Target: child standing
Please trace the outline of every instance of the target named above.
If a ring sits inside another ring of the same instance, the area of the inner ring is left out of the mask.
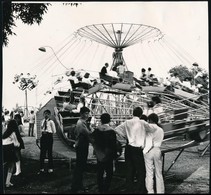
[[[53,133],[56,133],[56,129],[54,121],[50,119],[51,113],[51,111],[47,109],[47,110],[44,111],[43,116],[44,114],[44,118],[41,122],[41,131],[42,135],[40,139],[40,172],[37,174],[43,173],[44,171],[44,160],[46,156],[47,151],[48,153],[48,173],[53,173],[53,159],[52,155],[53,143]]]

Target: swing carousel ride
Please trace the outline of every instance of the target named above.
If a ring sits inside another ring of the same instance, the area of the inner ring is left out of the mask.
[[[181,140],[181,144],[173,149],[168,147],[163,149],[164,153],[174,150],[184,150],[184,148],[196,145],[205,140],[209,135],[209,106],[208,99],[209,93],[206,89],[201,92],[195,92],[178,87],[165,85],[157,79],[154,80],[150,83],[143,82],[137,74],[139,71],[141,75],[141,68],[149,68],[143,64],[150,64],[150,68],[158,67],[166,72],[170,68],[169,64],[173,64],[172,67],[176,64],[181,64],[189,66],[193,64],[193,59],[186,51],[181,49],[157,28],[150,26],[141,24],[119,23],[108,23],[104,24],[95,24],[83,27],[79,29],[70,37],[64,42],[62,48],[55,53],[63,62],[68,55],[68,61],[64,64],[70,64],[71,68],[66,68],[65,73],[60,78],[60,82],[57,78],[57,84],[66,79],[65,85],[58,87],[54,86],[55,94],[51,93],[55,102],[52,109],[57,123],[57,131],[60,137],[70,148],[74,149],[74,129],[80,113],[67,111],[63,110],[63,102],[70,99],[70,94],[73,96],[72,103],[77,105],[81,96],[85,97],[85,105],[90,108],[92,117],[91,124],[96,127],[99,123],[100,115],[105,112],[111,114],[113,128],[127,119],[132,118],[132,112],[134,107],[139,106],[145,109],[149,108],[152,97],[156,96],[160,97],[163,113],[159,113],[161,125],[165,131],[164,143],[172,139],[186,135],[188,137],[185,142]],[[120,76],[112,76],[109,74],[104,75],[100,74],[100,70],[104,64],[109,60],[105,58],[106,51],[110,56],[112,60],[110,68],[108,69],[116,71],[121,64],[125,67],[124,73]],[[82,77],[88,72],[94,84],[90,86],[82,81],[78,85],[74,85],[74,82],[68,79],[73,69],[76,73],[76,76]],[[43,70],[61,70],[61,67],[57,69],[55,56],[50,56],[46,62],[49,65]],[[43,108],[37,113],[38,119],[42,116]],[[95,58],[97,66],[93,66]],[[48,102],[44,107],[49,106]],[[41,84],[42,78],[39,78]],[[38,131],[38,140],[40,135]],[[130,62],[131,59],[135,60]]]

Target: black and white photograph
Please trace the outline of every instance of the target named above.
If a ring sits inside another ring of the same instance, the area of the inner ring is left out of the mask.
[[[16,1],[9,1],[3,0],[1,4],[2,24],[2,125],[1,194],[168,194],[210,194],[210,136],[209,83],[209,22],[208,1]]]

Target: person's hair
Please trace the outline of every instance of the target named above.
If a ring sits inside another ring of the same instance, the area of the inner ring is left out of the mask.
[[[81,115],[87,112],[90,112],[90,109],[87,107],[84,106],[80,108],[80,113]]]
[[[156,104],[161,103],[161,101],[160,97],[156,96],[153,96],[152,99],[152,101],[156,103]]]
[[[174,73],[174,76],[178,76],[178,73]]]
[[[143,111],[141,107],[135,107],[133,111],[133,116],[141,117],[141,116],[143,113]]]
[[[106,124],[110,122],[111,120],[110,114],[106,113],[103,113],[100,118],[102,123],[102,124]]]
[[[119,82],[122,83],[123,82],[123,78],[119,78]]]
[[[10,120],[8,121],[10,122],[8,122],[6,131],[4,132],[2,138],[4,139],[8,138],[14,131],[15,133],[20,130],[18,130],[18,125],[16,121],[17,120],[12,119]]]
[[[142,67],[141,72],[145,72],[146,71],[144,67],[143,69]]]
[[[148,121],[151,122],[155,122],[153,123],[158,124],[159,118],[157,114],[153,113],[151,113],[148,117]]]
[[[77,77],[78,81],[82,81],[82,77]]]
[[[65,97],[63,98],[64,102],[70,102],[70,97]]]
[[[148,71],[151,71],[151,68],[149,66]]]
[[[44,111],[43,114],[47,113],[45,114],[51,114],[51,111],[48,109]]]
[[[33,112],[35,111],[31,110],[31,114],[35,113]]]
[[[19,110],[19,114],[23,114],[23,113],[22,109],[20,112]]]
[[[9,110],[7,110],[3,113],[6,115],[9,114]]]
[[[117,71],[117,67],[115,65],[112,69],[113,71]]]
[[[75,74],[75,71],[71,71],[70,75],[71,73],[71,76],[75,76],[76,72]]]
[[[15,114],[14,118],[16,121],[18,125],[23,125],[21,118],[22,120],[22,118],[20,114]]]
[[[145,114],[141,114],[143,115],[139,118],[144,120],[147,121],[148,119],[148,118]]]
[[[85,73],[84,78],[89,78],[90,73],[89,75],[89,73]]]
[[[154,102],[152,101],[148,101],[147,104],[148,108],[153,108],[154,106]]]
[[[104,65],[108,67],[110,65],[108,63],[104,63],[106,64]]]

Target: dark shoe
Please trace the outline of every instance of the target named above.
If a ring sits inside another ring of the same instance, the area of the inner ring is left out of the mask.
[[[84,193],[88,193],[89,191],[88,187],[84,187],[83,189]]]
[[[42,169],[36,174],[39,175],[44,174],[44,172],[45,174],[44,169]]]
[[[7,184],[5,184],[6,189],[7,188],[15,186],[11,183]]]
[[[49,168],[48,173],[52,174],[53,173],[53,169],[50,169]]]

